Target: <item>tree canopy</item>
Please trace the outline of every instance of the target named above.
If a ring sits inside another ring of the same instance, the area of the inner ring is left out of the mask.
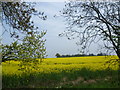
[[[1,2],[0,4],[2,8],[2,15],[1,19],[2,21],[2,25],[4,28],[4,32],[6,31],[10,33],[11,35],[11,37],[19,38],[19,33],[23,33],[28,35],[29,34],[35,34],[38,29],[39,28],[35,26],[33,21],[32,18],[34,16],[38,16],[40,19],[45,20],[46,20],[47,16],[43,14],[45,13],[43,12],[39,12],[35,9],[34,5],[35,7],[35,4],[31,2]],[[13,28],[14,29],[9,29],[5,27],[5,23],[9,25],[9,26]]]
[[[103,40],[104,42],[104,46],[109,50],[114,50],[119,58],[120,58],[120,1],[112,2],[93,2],[88,0],[87,2],[82,2],[78,0],[74,0],[76,1],[70,1],[66,3],[65,7],[62,12],[62,16],[65,17],[65,18],[68,23],[68,30],[60,34],[60,36],[66,36],[69,38],[67,39],[72,39],[76,37],[78,37],[80,40],[79,44],[83,46],[83,50],[84,49],[90,45],[93,41],[98,40]],[[78,31],[74,29],[74,27],[78,29],[79,29]],[[83,27],[85,28],[82,28]]]
[[[9,45],[3,45],[2,43],[2,60],[3,62],[9,60],[16,60],[31,59],[41,59],[46,57],[46,48],[44,46],[45,42],[46,41],[42,39],[43,37],[46,33],[47,32],[41,32],[41,34],[37,35],[34,34],[31,38],[31,36],[28,36],[24,37],[23,42],[19,44],[17,41],[14,42]]]

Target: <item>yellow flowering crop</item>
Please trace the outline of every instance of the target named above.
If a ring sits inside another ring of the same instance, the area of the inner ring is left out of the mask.
[[[32,72],[47,73],[59,73],[65,71],[65,72],[69,72],[79,70],[83,68],[87,68],[91,70],[102,70],[107,68],[108,67],[104,65],[106,61],[110,59],[109,57],[104,58],[106,57],[104,56],[90,56],[92,57],[88,56],[90,57],[78,57],[62,58],[51,58],[43,59],[43,60],[42,64],[41,62],[37,71],[35,70]],[[18,67],[19,61],[8,61],[4,63],[3,61],[2,66],[2,72],[5,74],[19,74],[23,72],[19,70],[18,71],[19,65]],[[116,69],[118,68],[116,64],[116,66],[114,65],[110,68],[112,69]],[[112,56],[112,58],[117,58],[116,56]]]

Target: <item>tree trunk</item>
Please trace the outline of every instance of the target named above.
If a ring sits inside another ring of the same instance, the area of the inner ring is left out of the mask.
[[[119,29],[118,36],[118,51],[117,55],[119,59],[118,60],[118,85],[120,88],[120,31]]]
[[[118,47],[117,45],[118,48],[117,55],[120,60],[120,34],[118,34]]]
[[[120,59],[120,29],[118,29],[118,57],[119,57],[119,59]],[[120,22],[120,1],[118,3],[119,3],[119,7],[118,7],[118,16],[119,16],[119,18],[118,18]],[[120,61],[120,60],[119,61]]]

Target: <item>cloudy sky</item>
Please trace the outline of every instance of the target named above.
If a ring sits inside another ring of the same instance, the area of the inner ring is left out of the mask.
[[[47,14],[47,20],[44,21],[40,19],[37,17],[33,17],[33,19],[35,23],[36,26],[38,26],[40,31],[42,30],[46,30],[47,32],[47,33],[44,38],[46,39],[46,44],[45,44],[47,51],[48,58],[54,58],[56,53],[59,53],[63,55],[64,54],[78,54],[79,52],[78,50],[80,46],[77,46],[76,43],[77,40],[76,39],[74,40],[69,40],[65,37],[59,37],[58,35],[64,31],[66,30],[66,23],[67,23],[64,18],[59,15],[60,14],[59,10],[60,11],[64,8],[64,4],[66,3],[63,2],[37,2],[36,6],[34,7],[39,11],[41,11],[45,13],[46,16]],[[7,43],[7,44],[11,42],[13,40],[9,37],[9,33],[8,35],[7,32],[3,35],[3,43]],[[98,53],[97,45],[93,44],[94,45],[91,45],[90,49],[90,53]],[[57,15],[55,18],[54,15]]]
[[[45,35],[46,41],[46,45],[48,57],[55,57],[56,52],[57,53],[64,54],[74,54],[78,53],[78,47],[76,47],[77,45],[75,44],[75,40],[71,41],[69,40],[65,37],[59,37],[58,35],[64,31],[66,30],[66,23],[64,19],[64,18],[59,15],[61,10],[63,9],[65,3],[63,2],[39,2],[38,4],[37,2],[36,8],[40,11],[44,11],[47,16],[48,17],[46,21],[35,21],[37,26],[41,25],[39,26],[42,26],[38,28],[43,28],[40,30],[47,30],[47,34]],[[55,18],[54,15],[57,15]]]

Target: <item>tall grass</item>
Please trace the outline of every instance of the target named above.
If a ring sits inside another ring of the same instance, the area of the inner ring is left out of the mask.
[[[118,84],[119,80],[118,82],[118,72],[115,70],[102,70],[92,71],[88,69],[84,68],[82,68],[82,69],[78,71],[66,72],[64,71],[60,73],[51,73],[47,74],[39,73],[33,73],[17,75],[18,74],[10,75],[3,75],[3,83],[2,81],[3,88],[42,88],[40,87],[45,88],[54,88],[62,86],[60,87],[66,87],[70,88],[71,86],[72,85],[72,87],[93,87],[91,88],[98,87],[109,88],[113,87],[111,88],[119,87]],[[73,81],[77,79],[79,77],[81,77],[85,79],[80,83],[82,84],[76,83],[78,84],[74,85],[71,83],[69,83],[71,81]],[[92,80],[97,80],[97,79],[99,80],[95,83],[95,87],[93,83],[88,84],[84,84],[83,81]],[[68,82],[68,83],[66,83],[62,85],[60,83],[62,82]],[[64,79],[66,76],[66,81],[63,81],[63,77]],[[108,80],[104,80],[108,77],[109,77]]]

